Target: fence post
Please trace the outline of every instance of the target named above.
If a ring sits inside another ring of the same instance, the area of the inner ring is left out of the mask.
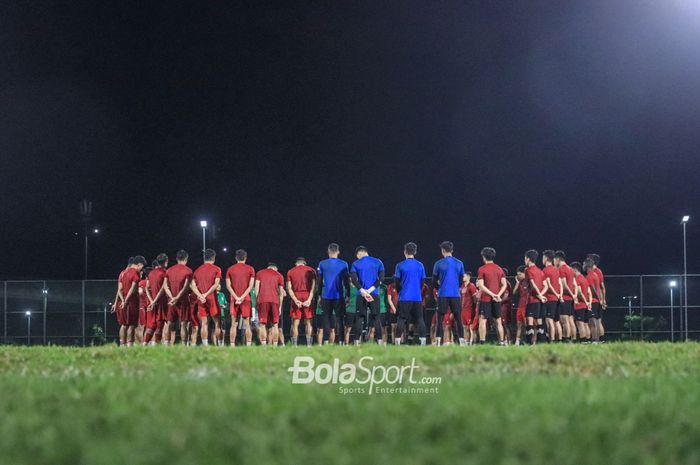
[[[640,299],[639,298],[640,312],[640,340],[643,340],[644,312],[644,304],[643,281],[643,275],[640,275],[639,289],[639,293]]]
[[[48,296],[46,284],[46,281],[43,281],[42,296],[43,294],[43,335],[42,339],[43,341],[43,345],[47,345],[47,304]]]
[[[81,293],[82,316],[82,344],[84,348],[86,344],[86,325],[85,302],[85,280],[82,280]]]
[[[3,310],[4,326],[4,331],[3,340],[4,344],[7,344],[7,281],[4,281],[4,303],[3,307],[4,311]]]

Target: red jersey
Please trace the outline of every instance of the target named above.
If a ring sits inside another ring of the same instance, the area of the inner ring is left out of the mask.
[[[425,309],[429,303],[431,304],[436,301],[437,297],[437,289],[432,289],[432,300],[431,297],[431,292],[432,286],[424,282],[421,289],[422,301],[422,305]]]
[[[527,280],[528,279],[524,279],[519,282],[518,291],[519,298],[518,299],[518,308],[525,308],[528,303],[530,295],[529,284]]]
[[[478,269],[478,275],[477,280],[483,280],[485,287],[495,294],[499,293],[501,286],[501,280],[506,277],[502,269],[502,268],[494,263],[486,263]],[[484,292],[482,296],[482,302],[488,302],[492,301],[492,297],[488,294]]]
[[[314,269],[306,265],[300,265],[294,267],[287,272],[287,279],[290,284],[293,291],[295,292],[310,292],[313,282],[316,278],[316,274]]]
[[[270,268],[266,268],[257,272],[256,280],[260,281],[259,292],[256,296],[256,300],[257,304],[266,303],[279,303],[279,297],[278,288],[284,285],[284,278],[280,273]]]
[[[387,296],[392,302],[394,306],[394,307],[398,309],[398,292],[394,283],[391,283],[387,288]]]
[[[558,299],[556,295],[561,293],[561,286],[559,280],[560,275],[558,269],[552,265],[548,265],[543,268],[542,273],[543,271],[545,279],[549,278],[550,285],[547,290],[545,294],[547,301],[557,301]]]
[[[125,269],[120,275],[120,282],[122,286],[122,293],[124,297],[126,297],[133,284],[138,284],[140,280],[140,273],[134,268],[129,267],[126,271]],[[138,303],[139,298],[137,290],[135,290],[127,302],[134,302]]]
[[[237,263],[228,268],[226,274],[226,278],[229,280],[234,291],[238,296],[242,295],[246,290],[250,284],[250,279],[255,277],[255,271],[253,267],[244,263]],[[251,301],[250,293],[243,300],[248,301]]]
[[[173,296],[177,296],[181,291],[187,280],[192,280],[193,272],[188,266],[181,264],[177,264],[167,269],[166,275],[168,282],[169,288]]]
[[[600,301],[599,299],[601,295],[600,286],[600,281],[599,276],[594,270],[587,273],[586,278],[592,289],[593,293],[593,302],[595,303]]]
[[[545,276],[542,270],[540,270],[536,265],[532,265],[525,270],[526,277],[527,282],[528,280],[530,291],[530,295],[528,303],[535,303],[540,302],[535,286],[541,291],[543,289]]]
[[[511,282],[506,282],[506,288],[504,292],[501,297],[502,297],[502,304],[505,304],[510,305],[511,301],[512,293],[512,287],[510,283]]]
[[[574,273],[572,269],[566,264],[562,264],[559,268],[559,272],[560,276],[565,282],[569,289],[574,293]],[[563,288],[563,300],[568,301],[574,300],[572,296]]]
[[[206,262],[198,267],[193,274],[193,280],[196,281],[196,286],[200,293],[206,293],[215,283],[217,278],[220,279],[222,274],[220,268],[212,263],[206,263]]]
[[[462,311],[472,311],[475,305],[474,301],[474,297],[477,292],[477,289],[474,283],[468,282],[470,283],[463,284],[462,287],[465,291],[462,295],[462,299],[461,306]]]
[[[150,303],[145,292],[146,284],[147,281],[144,279],[139,282],[139,289],[142,291],[139,296],[139,308],[142,309],[146,309]]]
[[[581,292],[586,299],[588,299],[588,289],[591,287],[586,277],[581,274],[574,278],[576,282],[581,289]],[[578,302],[574,304],[574,310],[582,310],[587,308],[586,304],[583,299],[579,297]]]
[[[599,267],[596,266],[596,268],[594,270],[598,276],[601,284],[604,283],[604,275],[602,271]]]
[[[166,276],[166,271],[160,267],[156,267],[149,273],[148,278],[148,290],[150,294],[151,298],[155,298],[162,287]],[[163,299],[166,293],[162,293],[161,299]]]

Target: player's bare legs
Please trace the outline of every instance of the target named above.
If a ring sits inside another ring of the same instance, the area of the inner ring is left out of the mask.
[[[132,325],[127,327],[126,336],[126,340],[127,346],[132,346],[134,342],[135,326]]]
[[[209,321],[208,317],[204,316],[206,317],[201,317],[200,322],[200,333],[203,346],[204,345],[209,345]]]
[[[213,318],[215,328],[214,329],[214,340],[217,345],[221,343],[222,337],[223,336],[221,328],[221,321],[219,315],[211,317]]]
[[[240,319],[234,316],[232,316],[231,327],[229,332],[230,342],[230,346],[233,347],[236,345],[237,330],[239,323]]]
[[[554,324],[555,333],[554,337],[556,341],[561,341],[562,337],[562,326],[560,321],[555,321]]]
[[[119,335],[119,340],[120,346],[124,346],[126,345],[127,331],[127,327],[126,325],[122,325],[120,326]]]
[[[310,346],[312,342],[312,334],[313,330],[312,323],[311,319],[306,319],[304,320],[305,324],[305,328],[306,330],[305,332],[307,344],[307,346]]]
[[[259,324],[258,329],[258,337],[262,346],[267,344],[267,329],[265,324]]]

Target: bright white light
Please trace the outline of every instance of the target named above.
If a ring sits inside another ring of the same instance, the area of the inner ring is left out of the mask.
[[[31,311],[27,310],[26,312],[25,310],[25,315],[28,316],[32,315],[31,314]]]
[[[677,282],[676,280],[672,280],[669,282],[669,286],[673,288],[675,288],[677,286]]]
[[[208,224],[206,220],[202,220],[200,221],[200,225],[202,228],[206,228]]]
[[[690,218],[690,216],[688,215],[686,215],[682,217],[682,219],[681,223],[684,224],[688,222]]]
[[[101,231],[100,230],[96,228],[96,229],[93,230],[94,233],[97,234]]]
[[[228,248],[227,247],[223,247],[223,252],[227,252],[228,250]]]
[[[42,289],[42,294],[47,295],[48,293],[48,289]]]

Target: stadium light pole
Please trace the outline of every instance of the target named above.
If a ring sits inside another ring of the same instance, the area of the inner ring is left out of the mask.
[[[622,301],[627,300],[628,304],[628,312],[629,318],[628,320],[629,332],[630,340],[632,337],[632,300],[636,300],[639,296],[624,296]]]
[[[673,306],[674,298],[673,300],[674,294],[674,290],[677,286],[677,281],[672,279],[669,283],[670,295],[670,308],[671,320],[670,318],[671,324],[671,339],[673,343],[675,341],[674,334],[674,310]]]
[[[685,330],[685,341],[688,342],[688,312],[687,289],[687,253],[686,230],[686,226],[690,219],[690,215],[684,215],[682,218],[681,223],[683,227],[683,259],[684,263],[683,286],[683,298],[685,310],[684,324]]]
[[[203,243],[202,250],[203,258],[206,248],[206,231],[208,224],[209,223],[205,220],[201,220],[200,222],[200,226],[202,229],[202,239]]]
[[[27,339],[28,347],[31,343],[31,311],[28,310],[24,312],[27,317]]]

